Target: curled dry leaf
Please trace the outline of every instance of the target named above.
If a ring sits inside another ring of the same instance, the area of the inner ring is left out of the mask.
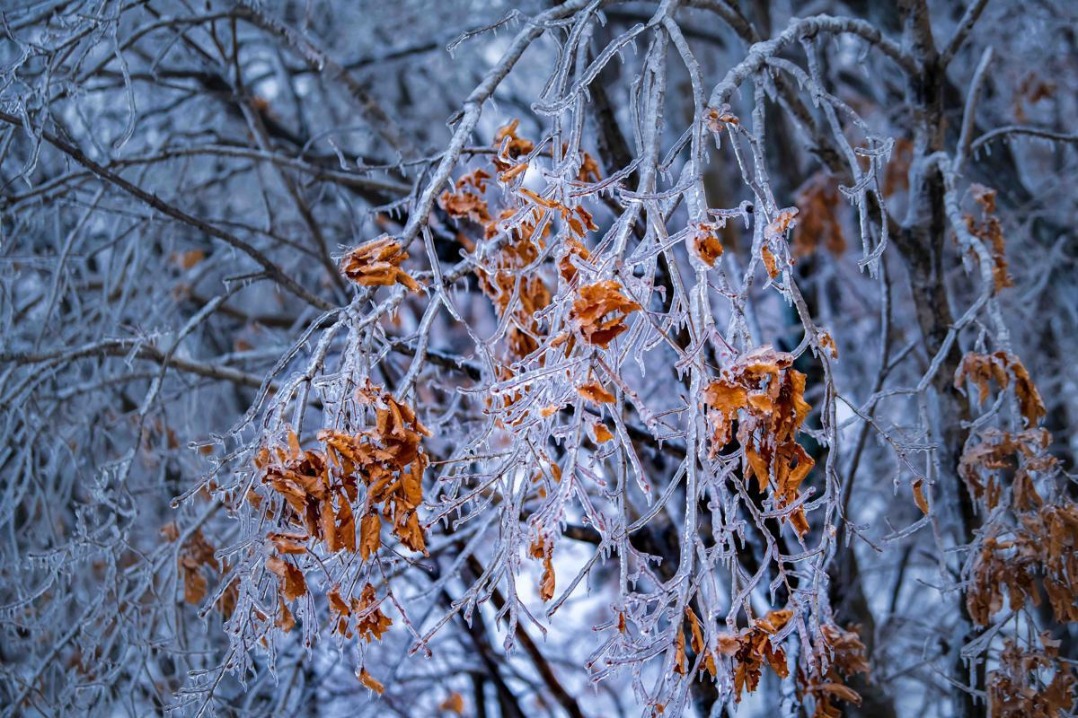
[[[688,661],[686,653],[686,644],[684,631],[679,627],[676,632],[674,648],[675,652],[673,669],[676,674],[683,675],[688,673]]]
[[[925,480],[918,478],[912,482],[912,489],[915,503],[925,516],[929,514],[929,504],[924,489]]]
[[[384,687],[382,683],[377,680],[367,671],[365,667],[362,667],[357,675],[360,682],[369,689],[380,695],[384,693]]]
[[[571,237],[564,242],[565,251],[558,263],[560,276],[567,283],[571,282],[577,275],[577,268],[574,264],[574,256],[586,262],[590,257],[590,252],[584,244],[578,239]]]
[[[593,380],[581,385],[577,390],[578,394],[589,401],[598,404],[610,404],[615,403],[616,397],[608,391],[597,381]]]
[[[409,256],[398,242],[387,235],[383,235],[356,248],[346,254],[341,263],[341,271],[349,279],[363,286],[390,286],[400,284],[415,292],[420,291],[420,286],[413,278],[399,267]]]
[[[553,547],[544,536],[540,535],[532,544],[529,551],[532,558],[541,559],[543,564],[543,572],[541,576],[539,590],[541,599],[545,602],[553,598],[555,591],[555,575],[552,558]]]
[[[739,125],[739,121],[737,117],[731,113],[729,105],[723,104],[720,108],[708,107],[705,112],[705,121],[709,130],[714,133],[719,133],[728,125]]]
[[[737,437],[743,450],[746,479],[755,477],[761,491],[770,489],[780,509],[798,501],[800,486],[815,464],[814,459],[795,440],[811,408],[804,398],[806,375],[792,368],[793,356],[765,346],[748,353],[725,369],[721,377],[704,388],[704,402],[712,432],[709,453],[713,458],[726,448],[732,437],[734,420],[738,421]],[[809,528],[803,506],[797,506],[786,517],[800,536],[804,536]]]
[[[979,401],[982,405],[989,394],[989,384],[993,381],[1002,389],[1007,389],[1013,376],[1015,395],[1018,400],[1020,411],[1029,426],[1034,426],[1046,415],[1046,409],[1042,399],[1025,366],[1017,356],[1007,352],[998,351],[991,354],[970,352],[965,355],[962,362],[955,375],[954,384],[956,388],[961,388],[963,384],[971,381],[978,386]]]
[[[381,545],[380,533],[381,525],[381,521],[377,512],[372,512],[363,517],[361,521],[360,538],[360,555],[363,560],[367,560],[378,552]]]
[[[295,566],[276,556],[270,556],[266,561],[266,568],[279,577],[281,594],[286,601],[292,601],[307,594],[307,586],[303,573]]]
[[[274,625],[286,633],[290,632],[294,627],[296,623],[295,618],[285,602],[283,596],[278,599],[279,606],[279,610],[277,618]]]
[[[614,438],[613,434],[603,422],[595,422],[592,426],[593,433],[595,441],[600,444],[608,442]]]
[[[179,553],[178,562],[184,586],[184,601],[190,604],[196,604],[201,603],[207,594],[209,585],[205,569],[210,569],[214,573],[221,573],[222,569],[215,555],[215,547],[207,541],[200,528],[194,532],[185,542]]]
[[[720,637],[719,647],[721,652],[725,654],[730,650],[734,650],[733,660],[735,661],[734,678],[735,701],[740,702],[744,690],[754,692],[758,686],[763,667],[766,663],[781,679],[790,675],[785,652],[771,643],[771,636],[781,630],[793,616],[793,610],[783,609],[770,612],[762,618],[755,621],[752,627],[743,629],[737,638]],[[731,640],[736,641],[736,648],[731,644]]]
[[[818,338],[820,349],[828,351],[832,359],[838,359],[838,350],[833,338],[830,333],[826,331],[821,331]]]
[[[520,123],[520,119],[515,119],[497,130],[494,137],[494,145],[499,148],[499,159],[509,158],[515,159],[522,155],[526,155],[532,152],[535,146],[532,141],[519,137],[517,133]]]
[[[774,220],[770,222],[766,229],[765,235],[769,237],[783,238],[790,229],[795,226],[798,221],[798,216],[799,210],[795,207],[781,210]]]
[[[301,555],[307,553],[307,545],[308,535],[301,533],[275,532],[271,532],[266,536],[271,542],[278,553],[294,555]]]
[[[1047,646],[1043,651],[1023,648],[1012,639],[1007,639],[999,659],[999,667],[990,674],[988,680],[988,698],[990,714],[995,718],[1054,718],[1067,715],[1073,706],[1078,682],[1075,666],[1055,660]],[[1045,686],[1046,675],[1050,672],[1052,677]]]
[[[764,264],[766,270],[770,278],[774,279],[778,276],[780,272],[775,255],[766,245],[761,247],[761,258]]]
[[[352,598],[350,602],[351,613],[356,619],[356,631],[365,641],[380,640],[382,636],[392,625],[393,621],[381,611],[373,585],[368,583],[363,588],[359,599]]]
[[[612,340],[628,329],[628,325],[624,322],[629,314],[642,308],[637,302],[631,300],[623,294],[621,285],[616,280],[605,280],[579,288],[578,299],[573,304],[570,316],[584,340],[590,344],[606,348]]]
[[[996,190],[974,183],[970,188],[971,194],[981,210],[981,216],[978,220],[971,215],[965,215],[966,227],[970,234],[979,239],[989,247],[993,262],[992,268],[994,287],[996,292],[1015,284],[1010,274],[1005,251],[1005,241],[1001,221],[995,216],[996,206]]]
[[[698,259],[709,267],[713,267],[718,259],[723,253],[723,247],[719,236],[719,232],[725,224],[725,219],[720,222],[698,222],[692,224],[691,245],[694,254]]]

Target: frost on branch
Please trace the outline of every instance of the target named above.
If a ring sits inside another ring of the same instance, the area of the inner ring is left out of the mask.
[[[1075,711],[1075,434],[1074,107],[1077,85],[1071,8],[1064,2],[795,3],[741,2],[374,3],[20,2],[3,9],[0,36],[0,715],[581,715],[1054,716]]]

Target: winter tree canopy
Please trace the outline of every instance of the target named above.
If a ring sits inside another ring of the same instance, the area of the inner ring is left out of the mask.
[[[1068,0],[661,0],[399,0],[9,0],[0,5],[0,714],[7,716],[807,716],[1072,717],[1078,697],[1078,271],[1078,50],[1078,6]]]

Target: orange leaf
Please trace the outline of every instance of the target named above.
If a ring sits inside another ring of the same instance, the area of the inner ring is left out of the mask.
[[[912,487],[915,503],[925,516],[929,514],[929,504],[924,491],[924,479],[918,478],[912,483]]]
[[[286,600],[291,601],[306,594],[307,588],[303,574],[298,568],[275,555],[266,560],[266,568],[279,577],[281,581],[281,590]]]
[[[322,502],[320,512],[323,535],[328,549],[332,552],[337,552],[340,548],[337,535],[336,526],[336,518],[331,501],[327,500]]]
[[[283,632],[288,633],[294,628],[296,622],[294,617],[282,598],[279,598],[279,607],[280,609],[278,617],[275,622],[275,626],[282,629]]]
[[[680,675],[685,675],[688,671],[688,664],[685,647],[685,640],[684,631],[679,627],[677,630],[677,634],[675,642],[674,672]]]
[[[544,570],[541,578],[540,587],[540,595],[543,602],[548,601],[554,596],[555,590],[555,574],[551,559],[547,558],[544,561]]]
[[[363,286],[390,286],[400,283],[412,291],[419,291],[420,287],[411,276],[401,270],[400,266],[409,256],[399,243],[386,234],[376,239],[363,244],[349,252],[342,260],[341,271],[349,279]]]
[[[632,312],[641,309],[640,305],[623,294],[619,283],[614,280],[605,280],[579,288],[579,298],[574,302],[570,315],[586,342],[605,349],[613,339],[628,329],[625,319]]]
[[[844,701],[857,705],[861,705],[861,696],[854,690],[844,685],[836,683],[823,683],[813,687],[815,690],[831,694]]]
[[[376,554],[381,545],[380,534],[381,521],[377,513],[370,513],[361,519],[360,532],[360,552],[362,560],[368,560],[371,556]]]
[[[332,609],[343,616],[347,616],[351,614],[351,608],[348,602],[345,601],[341,595],[339,586],[335,586],[326,594]]]
[[[395,527],[394,532],[404,545],[410,549],[417,552],[421,552],[427,555],[425,543],[425,538],[419,523],[418,517],[414,512],[410,512],[407,517],[403,525],[399,525]]]
[[[356,549],[355,522],[351,506],[347,499],[343,496],[339,496],[340,508],[337,513],[336,518],[337,525],[336,528],[337,548],[346,550],[353,553]]]
[[[305,534],[297,533],[270,532],[267,537],[273,544],[275,549],[280,553],[285,554],[305,554],[307,550],[306,542],[308,538]]]
[[[687,606],[685,610],[686,618],[690,626],[691,638],[691,646],[694,652],[699,653],[703,652],[705,645],[704,638],[699,621],[696,617],[695,612]]]
[[[382,612],[378,606],[374,587],[368,583],[362,590],[360,600],[352,598],[352,607],[353,613],[363,614],[357,618],[356,631],[369,643],[372,639],[379,640],[392,624],[392,620]]]
[[[529,164],[525,162],[522,162],[499,174],[499,182],[508,183],[514,178],[527,171]]]
[[[700,222],[693,225],[695,230],[692,237],[692,248],[697,257],[709,267],[714,267],[717,260],[723,253],[723,247],[718,235],[719,225],[707,222]]]
[[[774,634],[781,630],[792,617],[794,612],[790,609],[782,609],[769,612],[765,617],[755,621],[755,625],[769,634]]]
[[[586,399],[596,404],[613,403],[616,401],[615,396],[609,392],[597,381],[593,380],[580,386],[577,390],[580,395]]]
[[[384,685],[378,681],[363,667],[357,675],[358,678],[363,685],[369,689],[380,695],[384,693]]]
[[[761,256],[768,274],[773,279],[780,275],[775,256],[767,246],[763,246],[761,249]]]
[[[451,712],[461,716],[465,714],[465,708],[463,698],[460,693],[452,692],[443,702],[439,704],[439,710]]]
[[[603,422],[595,422],[592,426],[594,437],[596,442],[602,444],[614,438],[613,434]]]

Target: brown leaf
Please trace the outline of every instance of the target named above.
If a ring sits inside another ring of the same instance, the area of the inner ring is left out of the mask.
[[[191,269],[206,259],[206,255],[204,251],[196,249],[182,252],[173,255],[173,260],[181,269],[186,270]]]
[[[616,397],[605,389],[598,381],[593,380],[582,385],[577,389],[578,393],[586,399],[596,404],[600,404],[615,403]]]
[[[619,335],[629,329],[625,321],[629,314],[642,308],[639,304],[631,300],[622,293],[620,284],[614,280],[605,280],[580,288],[578,298],[573,305],[570,316],[586,342],[604,348]]]
[[[534,148],[534,143],[517,135],[517,130],[519,126],[519,119],[514,119],[508,124],[498,129],[494,137],[494,145],[501,150],[501,155],[512,158],[531,153]]]
[[[374,587],[368,583],[362,590],[360,599],[352,598],[352,612],[357,615],[356,631],[368,642],[372,640],[380,640],[381,636],[392,626],[392,620],[382,612],[378,606]]]
[[[279,612],[278,617],[275,622],[275,626],[279,628],[286,633],[290,632],[296,623],[295,619],[285,602],[283,598],[279,598]]]
[[[728,633],[718,634],[716,641],[717,650],[720,654],[728,657],[732,657],[737,653],[741,646],[741,642],[738,636]]]
[[[593,433],[596,443],[602,444],[613,439],[614,435],[603,422],[595,422],[592,426]]]
[[[439,206],[452,217],[460,219],[465,218],[484,226],[490,225],[493,221],[490,215],[487,202],[481,197],[473,192],[465,191],[451,192],[447,190],[439,197]]]
[[[471,172],[461,176],[456,183],[456,189],[462,189],[468,186],[472,186],[480,192],[486,192],[487,182],[492,176],[482,168],[477,168]]]
[[[694,612],[691,608],[687,607],[685,609],[686,618],[690,628],[692,650],[697,653],[702,653],[705,647],[704,637],[701,628],[700,624]]]
[[[399,267],[409,256],[399,243],[386,234],[354,249],[342,258],[341,271],[349,279],[363,286],[390,286],[400,283],[412,291],[419,292],[419,284]]]
[[[343,616],[347,616],[351,615],[351,608],[349,603],[345,601],[340,592],[340,586],[336,585],[326,593],[331,609]]]
[[[330,552],[336,552],[340,550],[339,542],[337,537],[336,516],[330,499],[321,503],[320,511],[322,534],[326,543],[327,547]]]
[[[560,259],[558,264],[559,272],[563,280],[567,283],[572,281],[576,276],[577,272],[577,268],[573,263],[573,257],[578,257],[582,260],[587,261],[590,257],[590,252],[584,244],[576,238],[570,237],[564,243],[565,252]]]
[[[360,552],[362,560],[367,560],[378,552],[381,545],[380,533],[381,521],[377,513],[372,512],[363,517],[360,526]]]
[[[280,578],[282,595],[288,602],[307,594],[307,586],[302,572],[295,566],[286,562],[274,554],[266,560],[265,567]]]
[[[692,224],[693,230],[691,245],[694,253],[706,266],[713,267],[718,259],[723,253],[723,248],[718,233],[721,227],[718,223],[706,222],[700,222]]]
[[[866,649],[856,630],[857,626],[850,626],[851,630],[844,630],[832,623],[821,625],[821,632],[833,658],[833,665],[847,677],[860,673],[869,676],[870,668],[866,655]]]
[[[540,581],[540,596],[544,602],[549,600],[553,597],[555,589],[555,578],[552,560],[553,547],[547,543],[547,539],[541,533],[529,547],[529,557],[542,559],[544,568]]]
[[[362,667],[357,675],[358,678],[363,685],[369,689],[380,695],[384,693],[384,686],[367,671],[365,667]]]
[[[337,513],[336,518],[336,530],[337,548],[346,550],[353,553],[356,549],[356,540],[354,515],[350,504],[345,496],[339,496],[340,508]]]
[[[499,174],[499,181],[506,184],[516,177],[526,172],[529,167],[529,163],[525,162],[520,162],[509,169]]]
[[[685,637],[684,632],[679,626],[675,641],[674,672],[680,675],[685,675],[688,671],[688,664],[685,647]]]
[[[707,386],[704,391],[704,401],[706,406],[713,411],[708,416],[713,426],[712,445],[712,454],[716,453],[730,442],[733,421],[737,418],[737,411],[747,405],[748,393],[746,389],[738,384],[730,381],[720,379]]]
[[[838,349],[830,333],[825,331],[820,333],[819,338],[819,348],[828,350],[832,359],[838,359]]]
[[[1026,421],[1027,426],[1036,426],[1046,414],[1046,408],[1042,399],[1026,368],[1018,358],[1011,354],[1010,361],[1010,366],[1015,378],[1015,392],[1019,402],[1021,412]]]
[[[925,516],[929,514],[929,504],[924,489],[924,479],[918,478],[912,483],[912,487],[915,503]]]
[[[728,105],[723,105],[719,108],[711,107],[707,108],[705,115],[705,121],[709,130],[714,133],[720,133],[726,125],[740,125],[739,121],[737,117],[731,113]]]
[[[761,248],[761,257],[764,263],[767,272],[770,278],[775,279],[780,273],[775,256],[766,245]]]
[[[854,690],[844,685],[837,683],[824,683],[813,686],[815,690],[831,694],[844,701],[857,705],[861,705],[861,696]]]
[[[307,553],[307,544],[308,536],[300,533],[269,532],[266,537],[273,543],[275,549],[282,554],[298,555]]]
[[[794,612],[790,609],[773,610],[763,618],[755,620],[755,625],[768,634],[774,634],[781,630],[792,617]]]
[[[403,525],[394,526],[394,533],[401,541],[406,546],[410,549],[417,552],[421,552],[427,555],[424,535],[417,516],[414,512],[409,512]]]
[[[464,700],[461,694],[457,692],[452,692],[446,699],[439,704],[439,710],[451,712],[461,716],[465,714]]]
[[[796,223],[799,211],[795,208],[789,208],[781,211],[778,215],[767,227],[767,234],[771,236],[777,236],[781,237]]]
[[[965,216],[966,229],[990,248],[993,262],[992,271],[995,291],[997,292],[1006,287],[1013,286],[1014,282],[1010,275],[1005,250],[1005,239],[1001,222],[995,215],[996,205],[996,190],[974,183],[970,188],[971,194],[981,210],[981,218],[977,219],[970,215]]]
[[[1020,411],[1029,426],[1035,426],[1046,415],[1046,409],[1042,399],[1025,366],[1016,355],[1000,351],[990,355],[972,352],[967,353],[955,374],[954,385],[960,389],[965,382],[972,381],[978,386],[979,401],[982,405],[989,394],[989,382],[994,381],[1002,390],[1009,386],[1013,374],[1015,385],[1015,394],[1018,400]]]

